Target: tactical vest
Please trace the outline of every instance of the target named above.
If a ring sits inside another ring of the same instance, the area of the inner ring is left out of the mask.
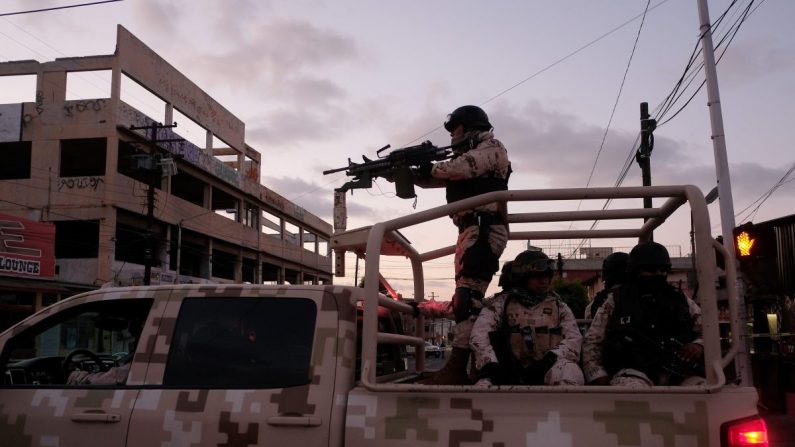
[[[486,176],[457,180],[448,180],[446,183],[446,197],[447,203],[450,203],[489,192],[508,190],[508,179],[510,176],[510,168],[507,178],[497,178],[492,171]]]
[[[604,366],[611,375],[624,368],[633,368],[646,373],[652,380],[664,365],[661,356],[650,347],[650,343],[656,344],[673,339],[682,344],[691,343],[697,336],[694,330],[694,320],[690,314],[687,299],[681,292],[669,286],[655,293],[641,293],[639,289],[633,285],[624,285],[613,289],[614,309],[607,327],[607,333],[602,352]]]
[[[519,299],[508,297],[504,303],[502,325],[490,334],[490,341],[506,378],[504,383],[543,384],[543,377],[531,377],[526,373],[532,370],[533,363],[539,361],[550,350],[558,346],[563,339],[563,330],[560,324],[560,299],[541,302],[532,306],[524,306]],[[512,306],[539,307],[540,314],[535,315],[535,324],[522,327],[510,327],[507,314]]]

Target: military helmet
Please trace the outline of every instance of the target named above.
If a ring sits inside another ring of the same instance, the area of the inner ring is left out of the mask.
[[[449,132],[453,132],[459,124],[463,124],[466,130],[489,130],[493,127],[490,123],[487,115],[484,110],[477,106],[471,105],[466,105],[458,108],[448,115],[444,125],[445,129]]]
[[[551,277],[553,274],[553,270],[552,266],[554,261],[541,251],[533,250],[527,250],[517,255],[513,261],[511,267],[511,282],[516,285],[527,281],[526,279],[532,277],[547,276]]]
[[[603,260],[602,269],[602,277],[607,287],[611,287],[614,285],[623,283],[626,276],[629,254],[622,252],[614,252],[609,255]]]
[[[627,272],[636,273],[646,267],[653,267],[660,268],[666,271],[670,271],[671,267],[671,262],[669,254],[666,248],[661,244],[651,241],[646,241],[638,244],[630,251],[627,263]]]
[[[511,272],[513,261],[508,261],[504,263],[502,268],[498,283],[498,286],[504,289],[511,288],[513,284],[511,276]]]

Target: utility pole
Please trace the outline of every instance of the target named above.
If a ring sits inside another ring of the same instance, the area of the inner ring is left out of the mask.
[[[727,269],[739,270],[736,262],[733,235],[735,224],[733,202],[722,116],[722,112],[719,93],[709,13],[707,0],[698,0],[699,28],[701,35],[706,83],[712,135],[713,149],[715,162],[723,244],[728,254],[725,264]],[[745,340],[742,333],[739,342],[738,351],[735,357],[735,369],[743,386],[751,386],[750,374],[751,370]],[[745,300],[742,286],[739,280],[733,285],[727,284],[727,287],[735,287],[737,294],[737,301],[736,305],[738,325],[743,331],[746,327],[746,319]]]
[[[650,156],[653,149],[654,143],[653,131],[656,129],[656,120],[651,118],[648,112],[648,103],[643,101],[640,105],[640,121],[641,129],[640,146],[636,153],[636,160],[641,169],[642,175],[642,186],[651,186]],[[648,209],[652,208],[652,197],[643,197],[644,208]],[[650,234],[650,240],[653,240],[653,234]]]
[[[138,168],[144,170],[147,186],[147,218],[146,237],[144,252],[144,285],[150,285],[151,281],[151,269],[154,258],[154,253],[155,249],[152,231],[154,224],[155,181],[162,172],[161,167],[157,162],[158,157],[158,130],[162,128],[174,128],[178,124],[165,125],[153,122],[150,126],[130,126],[130,130],[146,130],[150,132],[148,143],[151,150],[147,157],[138,159],[140,160]],[[183,141],[181,138],[160,140],[160,142]]]

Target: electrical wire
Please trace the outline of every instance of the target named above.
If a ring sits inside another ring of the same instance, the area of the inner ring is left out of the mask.
[[[758,198],[742,210],[735,214],[735,219],[756,204],[756,207],[744,217],[739,219],[741,221],[749,221],[753,219],[760,208],[769,197],[779,188],[795,178],[788,180],[787,179],[795,170],[795,163],[793,163],[781,178],[772,186]]]
[[[601,154],[618,105],[620,100],[623,89],[637,46],[645,21],[646,15],[648,13],[651,0],[647,0],[647,4],[642,15],[642,18],[633,45],[619,88],[617,95],[612,108],[611,113],[595,158],[586,183],[585,188],[589,187],[591,183],[600,155]],[[579,211],[584,200],[580,200],[577,207],[577,211]]]
[[[696,59],[702,36],[700,35],[682,74],[671,91],[657,108],[660,112],[655,116],[658,121],[657,128],[667,123],[681,112],[692,100],[705,83],[705,79],[698,88],[680,108],[667,120],[659,122],[682,96],[703,65],[702,61],[694,71],[692,69]],[[754,0],[751,0],[749,4],[743,8],[739,18],[730,26],[728,31],[720,38],[716,48],[721,47],[725,41],[725,46],[717,59],[716,64],[721,60],[742,25],[750,14],[757,10],[761,3],[751,10]],[[618,187],[622,184],[632,165],[635,150],[641,134],[638,134],[614,186]],[[716,31],[727,15],[738,0],[734,0],[710,26],[712,32]],[[606,209],[613,199],[607,199],[602,209]],[[594,229],[599,221],[597,220],[592,224],[590,229]],[[585,241],[583,239],[575,250],[582,246]],[[680,91],[682,85],[687,81],[685,88]]]
[[[20,11],[14,12],[0,13],[0,17],[33,13],[50,11],[75,8],[117,2],[124,0],[101,0],[103,1],[98,1],[86,3],[69,5],[54,7],[31,10]]]

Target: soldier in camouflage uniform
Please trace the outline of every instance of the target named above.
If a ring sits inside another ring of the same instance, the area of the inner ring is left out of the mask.
[[[612,289],[606,300],[596,313],[584,340],[583,349],[583,369],[589,385],[619,385],[640,388],[656,385],[695,385],[703,383],[703,349],[701,337],[701,311],[697,304],[667,282],[667,275],[671,267],[670,258],[664,246],[654,242],[644,242],[634,247],[629,254],[627,268],[629,276],[627,284]]]
[[[629,255],[623,252],[615,252],[607,256],[604,260],[602,266],[602,277],[604,284],[604,289],[598,292],[592,301],[586,307],[584,313],[584,318],[589,319],[593,319],[597,311],[607,298],[611,289],[620,285],[625,282],[627,262]]]
[[[553,274],[552,261],[542,252],[528,250],[518,255],[512,263],[510,270],[510,279],[505,281],[507,288],[487,301],[472,329],[471,343],[479,372],[478,387],[494,384],[557,385],[584,385],[584,377],[578,365],[582,338],[573,313],[557,294],[549,290]]]
[[[451,215],[453,222],[459,229],[454,260],[456,287],[452,302],[452,309],[457,323],[454,329],[453,348],[450,358],[444,367],[432,377],[421,382],[427,384],[470,384],[466,370],[470,355],[469,342],[472,325],[481,307],[486,290],[499,265],[499,258],[507,245],[508,229],[503,215],[499,214],[496,202]],[[506,149],[500,141],[494,138],[493,129],[485,112],[477,106],[467,105],[458,108],[451,113],[443,126],[450,132],[454,155],[453,159],[424,166],[416,172],[415,183],[421,187],[445,187],[447,203],[494,191],[506,190],[511,169]]]

